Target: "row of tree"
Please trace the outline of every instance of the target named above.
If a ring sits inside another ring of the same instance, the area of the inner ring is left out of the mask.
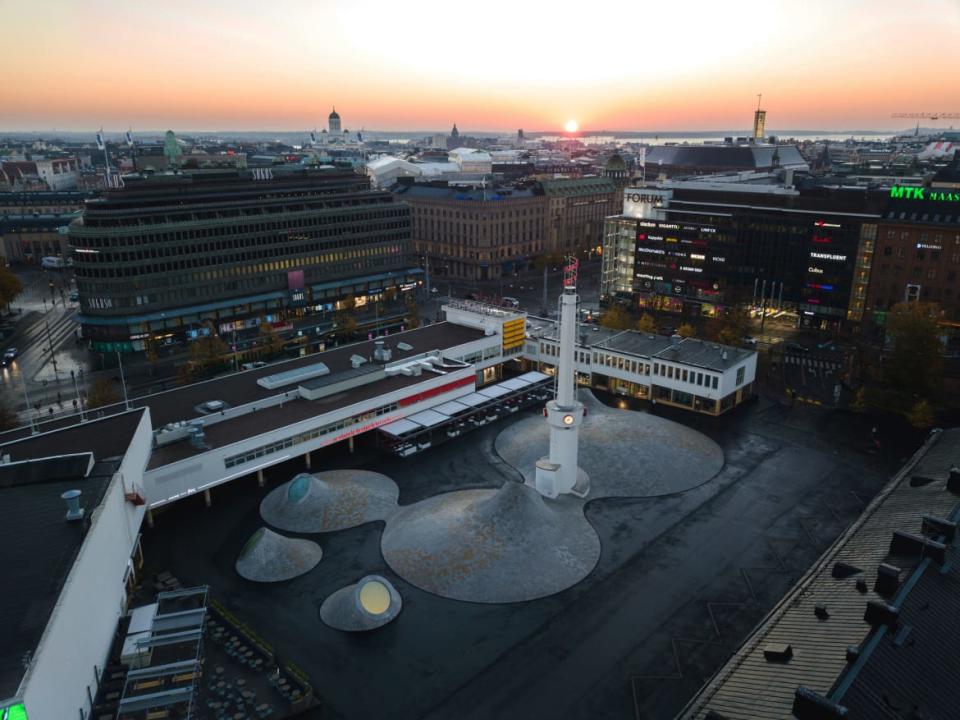
[[[868,367],[855,397],[854,409],[864,412],[874,410],[900,414],[917,428],[930,428],[935,422],[934,406],[941,397],[943,381],[943,344],[941,340],[940,308],[934,303],[909,302],[895,305],[887,315],[886,334],[891,346],[889,351],[883,355],[879,364]]]
[[[657,325],[655,317],[651,313],[645,312],[636,320],[622,305],[613,305],[602,313],[600,320],[600,324],[605,327],[616,330],[626,330],[631,329],[646,333],[657,333]],[[749,316],[746,310],[737,308],[730,311],[720,322],[715,332],[715,339],[721,343],[735,346],[740,345],[749,333]],[[697,337],[697,330],[691,323],[683,323],[674,331],[677,335],[687,338]]]

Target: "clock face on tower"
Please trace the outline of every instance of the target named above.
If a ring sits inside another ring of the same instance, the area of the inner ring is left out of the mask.
[[[568,426],[573,424],[574,420],[574,416],[567,414],[569,415],[564,415],[562,420],[563,424]]]

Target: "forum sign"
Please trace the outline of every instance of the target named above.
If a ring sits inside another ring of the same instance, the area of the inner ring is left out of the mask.
[[[623,215],[634,219],[665,220],[666,216],[664,209],[669,206],[669,202],[672,197],[672,190],[657,190],[646,188],[625,188],[623,199]]]

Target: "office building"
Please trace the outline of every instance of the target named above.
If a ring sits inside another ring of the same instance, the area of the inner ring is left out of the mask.
[[[257,169],[250,171],[210,171],[127,180],[125,187],[88,204],[82,217],[70,226],[69,235],[81,304],[80,323],[94,350],[138,350],[149,333],[162,343],[181,343],[212,331],[218,334],[253,332],[264,322],[286,331],[293,322],[334,312],[348,297],[358,308],[389,295],[399,297],[415,288],[421,271],[408,265],[410,221],[408,208],[387,192],[370,191],[367,177],[345,170]]]
[[[641,308],[652,307],[693,316],[722,314],[729,306],[750,303],[783,308],[797,313],[803,327],[832,328],[845,321],[859,322],[863,315],[869,271],[865,264],[872,248],[885,198],[883,193],[860,190],[796,190],[788,183],[763,183],[759,173],[753,183],[741,182],[675,181],[651,187],[625,189],[623,213],[606,222],[601,293],[603,302],[620,300]]]
[[[920,188],[896,186],[889,189],[890,200],[877,227],[875,249],[866,267],[870,277],[866,303],[866,320],[879,327],[885,326],[887,312],[897,303],[916,300],[935,303],[942,309],[942,320],[956,327],[960,322],[960,206],[960,189],[945,187]]]
[[[495,279],[531,270],[536,256],[543,253],[578,253],[594,251],[602,245],[605,218],[617,212],[620,202],[617,186],[613,180],[603,177],[580,177],[521,182],[511,185],[496,185],[473,187],[456,187],[451,184],[402,182],[394,187],[395,195],[411,207],[413,251],[419,256],[429,257],[431,276],[476,280]]]
[[[615,180],[605,177],[584,177],[580,178],[545,180],[539,183],[548,199],[548,219],[547,250],[553,253],[576,253],[582,251],[592,251],[602,246],[605,219],[618,213],[621,205],[621,195]]]
[[[547,245],[547,196],[533,186],[511,188],[462,188],[440,185],[406,183],[395,186],[394,195],[410,207],[413,253],[428,258],[431,274],[448,278],[475,280],[494,279],[524,270],[532,269],[534,257],[544,251]]]

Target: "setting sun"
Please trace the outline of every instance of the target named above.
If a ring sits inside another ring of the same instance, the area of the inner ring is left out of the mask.
[[[564,127],[566,132],[573,133],[577,131],[579,126],[576,120],[571,119],[566,122]]]

